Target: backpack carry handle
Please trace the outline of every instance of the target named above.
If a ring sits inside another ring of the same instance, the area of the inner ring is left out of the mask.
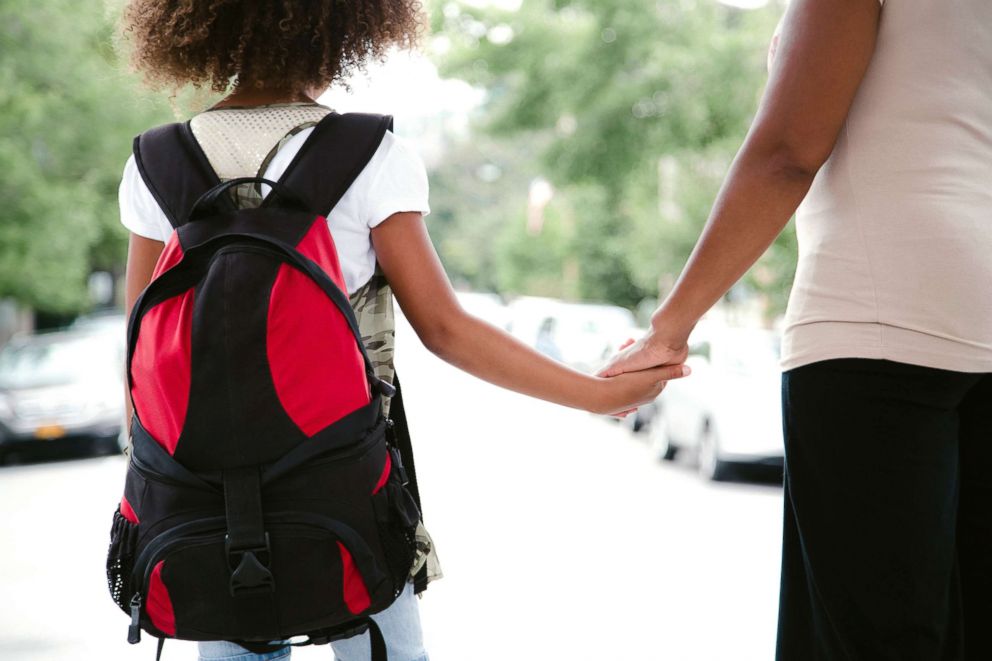
[[[189,213],[188,222],[213,215],[223,211],[233,211],[237,208],[228,196],[223,196],[226,192],[235,187],[248,184],[264,184],[270,186],[273,191],[263,201],[263,205],[269,206],[272,194],[276,194],[283,206],[288,206],[303,211],[310,211],[309,206],[295,193],[283,183],[260,177],[239,177],[221,183],[213,187],[196,200]]]

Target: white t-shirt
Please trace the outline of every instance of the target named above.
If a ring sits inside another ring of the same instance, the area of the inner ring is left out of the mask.
[[[376,262],[370,231],[393,214],[403,212],[429,213],[427,173],[422,160],[410,146],[391,132],[387,132],[380,146],[369,163],[338,203],[327,215],[327,221],[335,243],[349,294],[361,288],[373,275]],[[119,191],[121,223],[130,231],[143,237],[165,242],[174,230],[141,177],[132,154],[126,163]],[[275,154],[264,174],[265,178],[278,180],[313,129],[309,128],[296,134]],[[246,172],[241,176],[255,176],[253,172]],[[257,112],[266,113],[266,108],[258,108]]]
[[[959,0],[952,3],[929,0],[896,0],[883,4],[875,51],[830,158],[818,174],[797,215],[799,262],[788,310],[783,341],[783,367],[787,369],[836,357],[881,359],[963,372],[992,372],[992,0]]]

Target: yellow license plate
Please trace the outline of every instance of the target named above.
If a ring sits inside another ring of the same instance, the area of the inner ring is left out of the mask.
[[[65,429],[60,425],[44,425],[39,427],[35,431],[35,437],[42,440],[48,440],[60,438],[66,435]]]

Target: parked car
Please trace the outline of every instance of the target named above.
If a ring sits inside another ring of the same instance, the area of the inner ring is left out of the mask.
[[[502,329],[506,329],[509,324],[509,311],[498,294],[487,292],[456,292],[457,299],[463,308],[469,313]]]
[[[633,433],[638,434],[642,434],[650,431],[655,415],[657,403],[651,402],[640,407],[620,420],[621,425]]]
[[[693,370],[691,377],[671,381],[656,401],[649,434],[653,450],[659,457],[670,460],[682,452],[691,452],[702,477],[715,480],[726,479],[736,463],[782,464],[784,455],[780,399],[779,336],[773,331],[742,329],[723,329],[694,335],[690,342],[690,353],[687,363]]]
[[[27,450],[77,447],[84,446],[105,451],[119,452],[119,440],[124,414],[124,343],[122,334],[101,329],[60,331],[23,336],[11,340],[0,352],[0,460],[13,453]]]
[[[574,303],[542,298],[524,297],[510,304],[510,331],[517,337],[540,351],[581,371],[593,372],[600,368],[624,340],[638,334],[633,314],[627,309],[617,306],[602,304]]]
[[[82,315],[73,321],[68,330],[79,331],[117,333],[119,337],[123,339],[125,335],[127,319],[123,313],[116,309],[106,309]]]

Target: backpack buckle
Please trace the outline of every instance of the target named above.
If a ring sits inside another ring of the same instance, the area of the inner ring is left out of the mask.
[[[241,549],[231,549],[230,536],[225,536],[225,549],[231,574],[230,585],[230,594],[235,597],[274,592],[274,578],[269,568],[271,555],[269,535],[266,531],[264,546]]]

